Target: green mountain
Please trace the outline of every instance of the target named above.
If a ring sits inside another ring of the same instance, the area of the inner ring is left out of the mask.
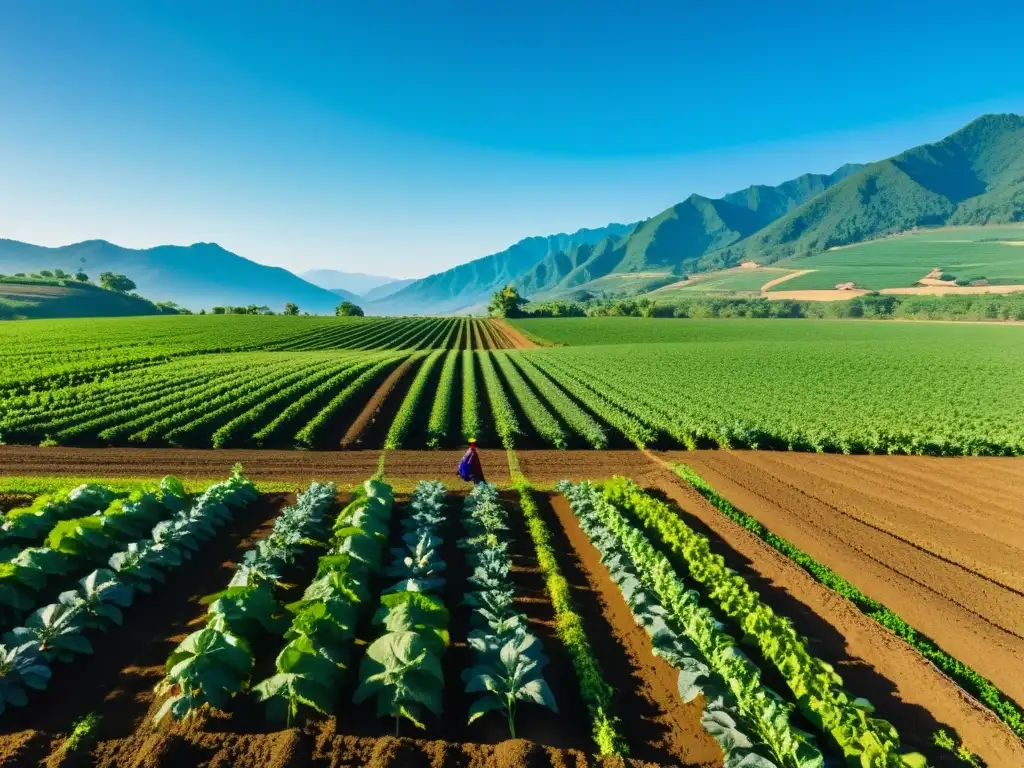
[[[155,301],[171,301],[193,310],[221,305],[243,306],[252,304],[269,306],[273,311],[281,311],[286,302],[296,302],[302,310],[317,314],[331,314],[339,301],[338,295],[306,282],[285,269],[258,264],[210,243],[199,243],[189,246],[162,246],[141,250],[124,248],[102,240],[94,240],[56,248],[48,248],[0,238],[0,273],[34,272],[59,268],[74,274],[84,262],[85,271],[95,280],[101,272],[109,271],[126,275],[134,281],[140,294]]]
[[[596,245],[582,244],[571,250],[549,254],[516,281],[517,287],[527,296],[559,295],[593,280],[609,275],[650,271],[666,272],[681,264],[693,265],[706,254],[735,244],[857,171],[861,166],[847,165],[828,175],[810,173],[775,187],[756,185],[715,200],[694,194],[682,202],[635,226],[628,235],[604,240]]]
[[[985,115],[937,143],[923,145],[865,167],[781,217],[741,243],[702,258],[700,268],[727,266],[751,259],[767,264],[787,257],[809,254],[918,226],[1007,223],[1024,220],[1024,117],[1013,115]]]
[[[629,231],[630,226],[613,223],[597,229],[582,229],[573,233],[527,238],[498,253],[483,257],[416,281],[380,301],[369,303],[366,308],[371,314],[437,314],[458,312],[487,301],[495,290],[513,281],[551,253],[569,250],[579,245],[596,243],[610,235],[620,235]]]

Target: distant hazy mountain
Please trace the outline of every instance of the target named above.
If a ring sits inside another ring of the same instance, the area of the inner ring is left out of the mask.
[[[414,277],[406,279],[397,279],[369,290],[362,294],[362,300],[370,302],[384,299],[411,284],[417,281]]]
[[[127,249],[99,239],[56,248],[49,248],[0,238],[0,273],[7,274],[57,268],[74,273],[84,257],[86,272],[95,280],[104,271],[123,273],[136,282],[139,293],[153,300],[169,300],[194,310],[220,305],[265,305],[280,312],[287,301],[296,302],[301,310],[319,314],[330,314],[339,302],[338,296],[301,279],[285,269],[258,264],[228,251],[215,244],[199,243],[189,246],[161,246],[143,250]]]
[[[847,165],[830,175],[808,174],[774,187],[759,185],[726,195],[723,199],[711,199],[694,194],[682,202],[637,225],[624,237],[606,239],[595,246],[584,244],[570,250],[548,255],[516,281],[520,290],[528,296],[560,294],[608,274],[653,271],[667,271],[684,262],[694,263],[706,254],[739,242],[792,209],[855,172],[861,166]]]
[[[487,299],[491,293],[499,287],[513,281],[550,253],[568,250],[578,245],[598,242],[610,235],[620,235],[630,230],[629,226],[615,223],[596,229],[582,229],[574,233],[527,238],[498,253],[487,256],[413,282],[385,299],[374,302],[368,306],[374,314],[402,313],[448,313],[466,309]]]
[[[313,284],[328,290],[342,289],[356,295],[363,296],[371,291],[390,284],[401,281],[395,278],[354,272],[347,272],[330,269],[316,269],[298,273],[299,277]]]
[[[735,263],[749,258],[768,263],[795,254],[812,253],[890,232],[906,230],[918,226],[950,224],[998,224],[1024,220],[1024,117],[1013,115],[985,115],[937,143],[919,146],[890,158],[866,166],[818,196],[791,211],[741,243],[718,254],[710,254],[701,264],[706,267]]]
[[[336,288],[334,289],[330,289],[330,292],[338,296],[341,300],[348,301],[358,304],[365,303],[365,298],[344,289]]]

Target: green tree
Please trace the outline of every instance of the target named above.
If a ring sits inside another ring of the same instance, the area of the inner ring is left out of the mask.
[[[212,309],[212,314],[219,315],[226,314],[226,308],[223,306],[214,306]]]
[[[283,314],[289,316],[295,316],[299,315],[300,311],[299,307],[296,303],[292,302],[287,302],[284,307]]]
[[[70,275],[61,269],[54,269],[53,272],[54,276],[59,279],[66,279],[70,278]]]
[[[88,276],[85,272],[80,270],[75,275],[75,280],[81,283],[85,283],[89,280]]]
[[[519,317],[524,314],[521,308],[528,301],[518,293],[517,287],[510,284],[494,293],[488,308],[489,315],[499,317]]]
[[[335,310],[335,316],[364,316],[364,311],[357,305],[350,301],[344,301],[337,306]]]
[[[104,272],[100,274],[100,284],[105,289],[121,293],[127,293],[136,289],[136,284],[125,275],[108,272]]]
[[[48,270],[41,270],[38,274],[42,277],[46,278],[50,278],[54,277],[54,273]]]

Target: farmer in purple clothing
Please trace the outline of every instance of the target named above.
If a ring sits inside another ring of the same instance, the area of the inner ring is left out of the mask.
[[[485,482],[484,476],[479,455],[477,449],[475,438],[470,438],[468,449],[460,461],[457,469],[459,477],[466,481],[476,484]]]

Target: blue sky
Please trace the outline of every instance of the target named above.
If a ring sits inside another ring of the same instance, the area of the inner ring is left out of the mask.
[[[990,2],[976,6],[892,2],[691,3],[521,2],[221,2],[186,0],[6,0],[0,7],[0,236],[53,246],[98,237],[132,247],[211,240],[254,260],[300,270],[318,267],[416,277],[501,249],[522,237],[645,218],[695,192],[713,197],[753,183],[777,183],[806,171],[827,172],[846,161],[870,161],[946,134],[985,111],[1024,111],[1024,71],[1019,62],[1024,3]]]

